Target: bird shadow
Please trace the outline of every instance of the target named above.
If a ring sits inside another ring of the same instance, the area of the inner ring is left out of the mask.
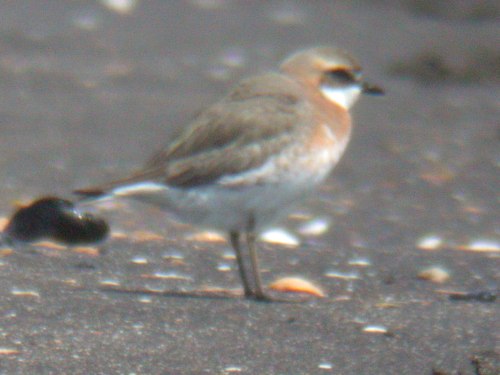
[[[202,299],[211,300],[238,300],[251,301],[261,303],[301,303],[311,301],[311,298],[296,297],[290,298],[286,298],[267,295],[264,299],[259,299],[252,296],[245,296],[239,289],[232,289],[214,288],[199,290],[170,290],[156,291],[147,289],[135,288],[99,287],[98,290],[105,293],[133,295],[145,295],[172,298]]]

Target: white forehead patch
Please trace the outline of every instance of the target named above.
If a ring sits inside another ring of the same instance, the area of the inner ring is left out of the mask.
[[[343,108],[348,109],[355,103],[359,96],[361,92],[361,87],[357,86],[339,87],[334,87],[323,85],[321,89],[322,94],[329,100],[343,107]]]

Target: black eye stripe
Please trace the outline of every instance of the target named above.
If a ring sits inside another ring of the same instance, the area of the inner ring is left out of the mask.
[[[336,69],[334,70],[328,71],[327,74],[330,78],[340,83],[347,83],[356,81],[356,79],[353,74],[349,71],[344,69]]]

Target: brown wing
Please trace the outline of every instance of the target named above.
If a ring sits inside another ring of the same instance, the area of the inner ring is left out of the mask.
[[[282,76],[277,74],[268,74],[241,82],[227,97],[201,113],[177,139],[162,150],[157,153],[146,163],[146,167],[157,166],[169,161],[194,156],[234,144],[243,145],[277,135],[291,128],[297,119],[297,110],[300,94],[295,84]]]
[[[257,167],[263,164],[270,155],[276,154],[281,147],[286,145],[290,140],[285,134],[271,136],[256,143],[246,143],[242,144],[235,142],[219,149],[215,149],[201,153],[195,156],[172,161],[168,164],[166,177],[162,180],[167,184],[171,186],[186,187],[193,187],[213,183],[225,176],[231,175]]]
[[[300,99],[300,93],[294,83],[277,74],[270,74],[244,81],[228,96],[199,115],[179,138],[164,149],[154,155],[146,164],[144,169],[129,178],[107,185],[105,190],[117,186],[146,180],[166,183],[171,186],[192,187],[213,183],[222,177],[240,172],[263,164],[268,157],[278,152],[279,148],[290,142],[289,134],[303,123],[305,107]],[[104,191],[102,188],[80,190],[79,193]]]

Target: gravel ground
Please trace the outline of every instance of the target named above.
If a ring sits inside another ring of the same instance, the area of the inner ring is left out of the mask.
[[[498,286],[500,242],[499,213],[500,160],[499,85],[500,56],[498,46],[500,8],[497,1],[395,1],[288,1],[252,2],[217,0],[165,1],[0,1],[0,216],[9,217],[15,205],[49,194],[68,198],[72,189],[118,177],[141,165],[144,159],[192,118],[242,77],[275,68],[283,57],[299,48],[322,44],[343,46],[360,59],[370,80],[385,86],[388,95],[382,99],[366,98],[354,108],[355,132],[347,154],[322,189],[281,226],[282,244],[263,239],[259,251],[266,284],[281,277],[299,275],[321,288],[328,296],[295,303],[261,303],[242,299],[234,258],[226,241],[177,222],[151,207],[119,201],[100,204],[95,210],[110,221],[114,235],[99,249],[89,247],[61,248],[50,242],[0,251],[0,374],[390,374],[491,375],[500,373]]]

